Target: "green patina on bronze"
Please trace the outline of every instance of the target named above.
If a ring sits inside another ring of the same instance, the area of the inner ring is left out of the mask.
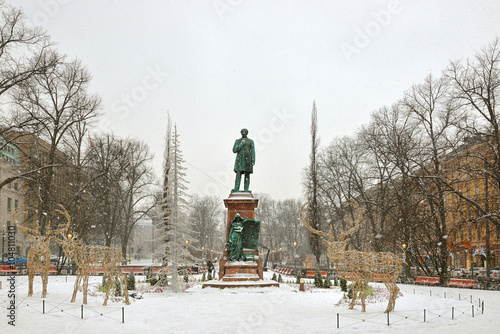
[[[244,174],[244,188],[243,192],[252,193],[249,189],[250,180],[250,176],[253,172],[253,167],[255,164],[255,149],[253,140],[247,137],[248,133],[248,129],[242,129],[241,132],[242,137],[236,140],[233,146],[233,153],[237,154],[234,167],[234,172],[236,173],[235,186],[231,193],[238,192],[240,191],[241,175]]]
[[[228,239],[227,250],[228,257],[230,262],[239,261],[254,261],[254,253],[243,253],[243,249],[257,250],[260,227],[260,222],[252,219],[244,219],[237,213],[230,226],[231,227]]]

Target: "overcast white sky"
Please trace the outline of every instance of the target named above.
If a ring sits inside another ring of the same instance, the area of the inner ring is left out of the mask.
[[[102,95],[104,106],[100,127],[123,137],[129,136],[144,140],[155,155],[155,167],[160,174],[168,110],[177,127],[186,164],[190,193],[213,194],[225,199],[234,185],[232,145],[244,126],[256,144],[256,163],[251,182],[251,191],[269,194],[274,199],[299,198],[302,193],[302,170],[308,164],[310,119],[313,100],[317,103],[320,141],[324,146],[336,137],[354,134],[358,127],[368,122],[372,111],[397,101],[411,85],[421,83],[429,73],[437,75],[453,60],[469,57],[500,35],[500,1],[427,0],[387,1],[260,1],[254,0],[162,1],[102,0],[98,1],[54,0],[22,1],[8,0],[12,5],[22,5],[29,20],[45,27],[60,51],[70,58],[80,58],[93,74],[92,90]]]

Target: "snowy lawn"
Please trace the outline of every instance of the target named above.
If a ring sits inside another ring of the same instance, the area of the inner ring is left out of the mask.
[[[82,293],[78,294],[76,303],[70,303],[75,276],[50,276],[44,314],[41,296],[41,280],[36,276],[33,297],[27,297],[27,276],[17,276],[16,281],[16,327],[9,326],[7,315],[8,301],[6,276],[0,276],[3,288],[0,292],[0,333],[226,333],[398,333],[410,331],[414,333],[496,333],[500,324],[500,292],[475,290],[400,285],[402,294],[396,301],[395,311],[389,315],[389,325],[387,325],[387,315],[383,313],[387,305],[384,295],[386,290],[374,285],[375,296],[370,298],[366,313],[359,312],[361,308],[358,304],[354,310],[348,310],[348,305],[342,300],[343,294],[336,286],[329,290],[310,288],[305,292],[298,292],[298,284],[281,284],[280,288],[227,289],[221,290],[213,288],[202,289],[200,283],[191,283],[192,287],[182,293],[174,294],[168,292],[156,293],[143,292],[143,299],[131,299],[131,305],[124,305],[119,299],[109,301],[107,307],[102,307],[103,295],[95,290],[102,279],[98,276],[93,276],[88,305],[83,308],[84,320],[81,319]],[[484,301],[484,314],[481,314],[480,302]],[[122,307],[124,307],[125,323],[122,323]],[[266,272],[266,278],[270,278],[273,272]],[[337,314],[339,314],[339,329],[337,329]],[[143,276],[136,276],[136,280],[142,280]],[[473,305],[475,317],[471,317]],[[454,320],[452,320],[452,308],[454,308]],[[426,319],[424,323],[424,308]]]

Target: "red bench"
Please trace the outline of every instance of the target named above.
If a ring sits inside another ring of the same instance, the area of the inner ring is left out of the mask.
[[[100,268],[90,268],[89,271],[90,274],[104,274],[104,269]]]
[[[11,267],[10,265],[0,265],[0,273],[19,273],[19,269],[18,271],[15,267]]]
[[[128,273],[133,272],[135,274],[144,275],[142,267],[129,267],[125,266],[120,268],[121,272],[125,274],[130,274]]]
[[[474,285],[476,281],[475,280],[465,279],[461,279],[451,278],[447,284],[447,286],[464,287],[469,288],[473,288]]]
[[[50,266],[48,272],[48,274],[56,274],[59,272],[57,271],[55,266]],[[36,273],[41,273],[41,271],[36,271]]]
[[[162,269],[166,270],[167,275],[168,274],[172,274],[172,270],[171,268],[161,267],[153,267],[152,269],[152,273],[155,274],[159,274]]]
[[[436,285],[440,283],[440,279],[437,277],[429,277],[417,276],[416,281],[415,279],[414,283],[417,284]]]
[[[393,275],[387,274],[380,274],[374,273],[376,274],[370,274],[369,276],[371,280],[383,282],[391,279]],[[339,277],[349,280],[354,280],[358,278],[358,274],[354,272],[339,272]]]
[[[308,278],[314,278],[316,273],[316,271],[307,271],[305,277]],[[327,271],[320,271],[322,277],[325,278],[327,277]]]

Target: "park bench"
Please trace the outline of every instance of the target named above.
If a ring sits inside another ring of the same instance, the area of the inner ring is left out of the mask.
[[[55,266],[50,266],[48,272],[48,274],[57,274],[58,272]],[[41,273],[40,271],[36,271],[36,273]]]
[[[0,273],[19,273],[19,269],[18,271],[14,266],[13,268],[9,265],[0,265]]]
[[[159,274],[162,269],[166,269],[166,273],[168,274],[172,274],[172,270],[171,268],[159,267],[153,267],[152,269],[152,273],[155,274]]]
[[[439,284],[440,283],[440,279],[437,277],[431,277],[417,276],[416,280],[413,282],[416,284],[435,285]]]
[[[316,271],[307,271],[305,277],[308,278],[314,278],[315,276]],[[320,271],[322,277],[325,278],[327,277],[327,271]]]
[[[133,272],[136,276],[136,274],[141,275],[143,275],[144,274],[143,269],[142,267],[129,267],[125,266],[120,268],[121,272],[125,274],[130,274],[128,273]]]
[[[469,288],[473,288],[474,285],[476,281],[474,280],[467,279],[463,279],[451,278],[447,284],[447,286],[464,287]]]
[[[91,268],[90,270],[89,268],[89,273],[92,274],[102,274],[104,273],[104,269],[100,268]]]
[[[389,274],[378,274],[374,273],[376,274],[370,274],[369,276],[371,280],[376,281],[385,281],[391,278],[393,276]],[[341,277],[347,280],[353,280],[357,279],[358,275],[357,273],[351,272],[340,272],[339,275],[339,277]]]

